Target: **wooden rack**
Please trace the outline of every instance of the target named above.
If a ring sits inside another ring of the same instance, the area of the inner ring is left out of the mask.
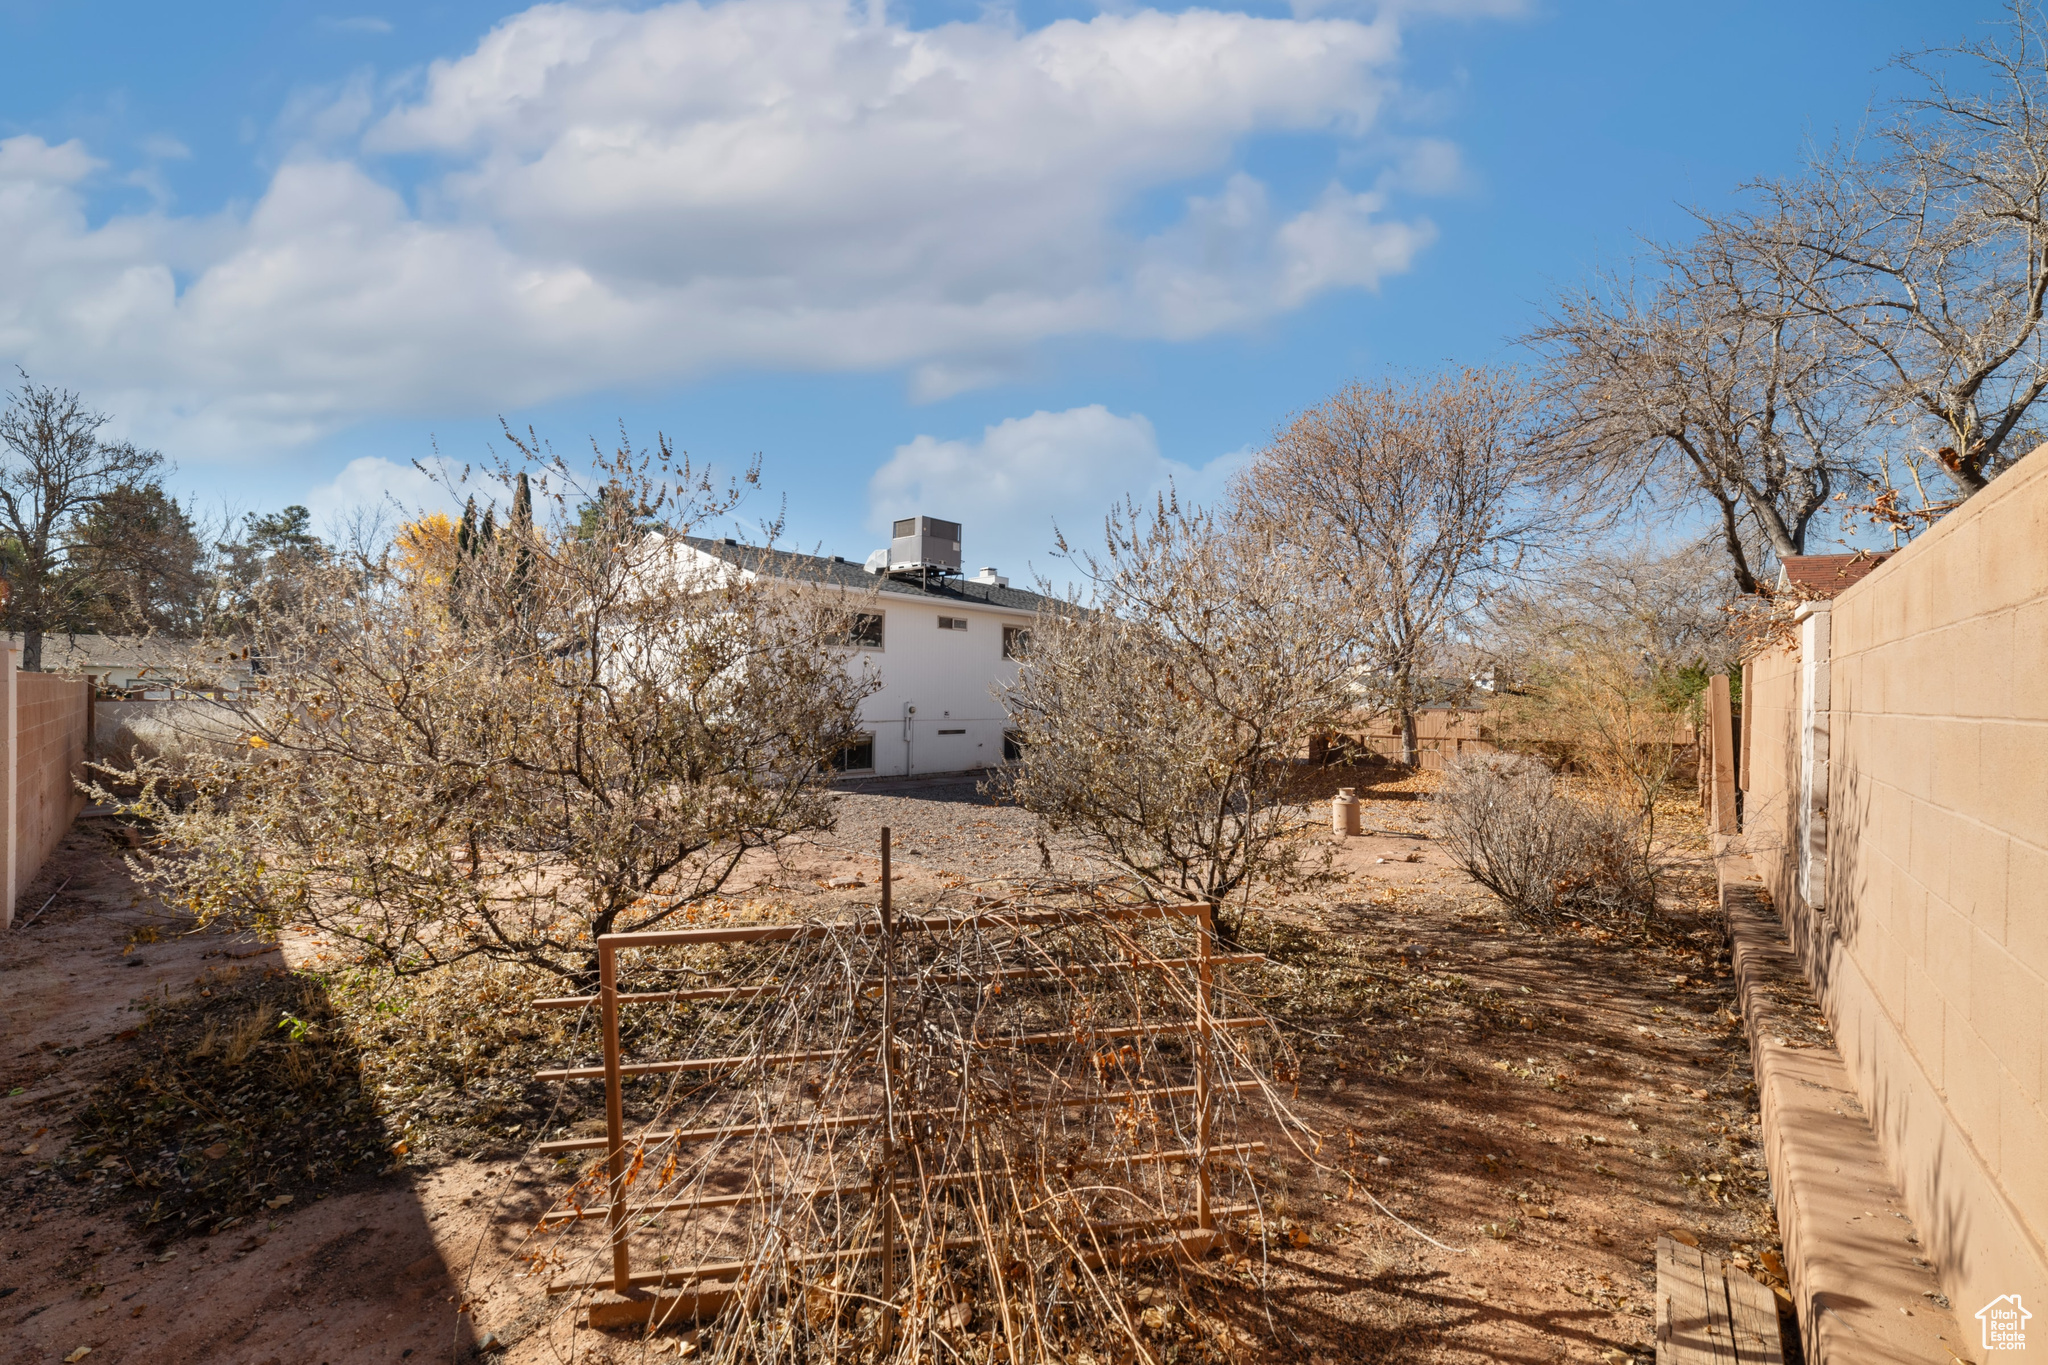
[[[949,974],[925,979],[924,984],[987,986],[1030,979],[1079,979],[1132,972],[1191,972],[1196,1006],[1192,1019],[1085,1030],[1089,1041],[1178,1034],[1194,1038],[1194,1084],[1045,1098],[1049,1107],[1078,1108],[1177,1098],[1194,1100],[1194,1147],[1134,1154],[1088,1165],[1191,1163],[1197,1206],[1189,1212],[1081,1225],[1091,1237],[1165,1229],[1175,1233],[1163,1241],[1126,1247],[1125,1253],[1199,1255],[1217,1241],[1219,1220],[1251,1209],[1212,1205],[1212,1161],[1264,1150],[1265,1143],[1211,1144],[1211,1124],[1219,1094],[1258,1089],[1259,1082],[1216,1084],[1212,1051],[1215,1031],[1266,1027],[1264,1017],[1213,1017],[1217,968],[1264,961],[1260,954],[1217,954],[1212,905],[1201,903],[1046,912],[987,911],[965,916],[896,917],[892,909],[889,831],[881,830],[881,901],[878,921],[769,925],[602,935],[598,939],[598,994],[536,1000],[536,1009],[599,1008],[603,1065],[559,1068],[536,1073],[540,1081],[604,1080],[606,1135],[540,1143],[536,1152],[556,1155],[603,1150],[608,1200],[602,1205],[549,1216],[544,1228],[602,1217],[608,1230],[612,1269],[606,1275],[553,1281],[547,1292],[607,1291],[588,1308],[592,1327],[712,1317],[732,1302],[751,1263],[738,1260],[636,1272],[632,1263],[628,1220],[637,1214],[733,1207],[792,1196],[789,1191],[628,1202],[629,1163],[652,1146],[821,1130],[877,1128],[885,1186],[900,1189],[921,1183],[895,1174],[895,1142],[904,1125],[938,1117],[959,1121],[959,1112],[897,1108],[895,944],[905,935],[1180,918],[1196,920],[1197,954],[1191,957]],[[670,946],[783,942],[878,935],[883,938],[881,979],[863,985],[881,993],[882,1046],[626,1062],[620,1043],[620,1007],[628,1004],[763,999],[784,991],[780,984],[629,993],[618,990],[618,959],[622,951]],[[874,1112],[818,1115],[790,1121],[627,1133],[622,1083],[629,1077],[680,1072],[710,1072],[835,1060],[858,1053],[880,1057],[880,1108]],[[894,1311],[896,1230],[885,1199],[878,1247],[789,1255],[791,1264],[880,1258],[884,1315]],[[1075,1030],[992,1039],[976,1046],[1014,1048],[1074,1041]],[[802,1199],[876,1193],[877,1185],[824,1183],[793,1193]],[[939,1183],[969,1180],[991,1172],[973,1171],[938,1177]],[[690,1285],[689,1293],[649,1292]]]

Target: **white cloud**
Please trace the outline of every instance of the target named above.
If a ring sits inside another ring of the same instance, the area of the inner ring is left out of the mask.
[[[1367,287],[1409,266],[1433,229],[1390,204],[1391,181],[1361,194],[1334,183],[1311,205],[1274,206],[1265,185],[1230,166],[1248,136],[1302,132],[1363,146],[1397,88],[1398,33],[1391,20],[1262,18],[1203,10],[1106,14],[1026,29],[1002,14],[923,30],[846,0],[729,0],[628,11],[543,5],[504,21],[462,58],[436,62],[402,100],[362,75],[287,119],[305,140],[251,209],[194,218],[157,210],[96,223],[87,217],[84,182],[102,169],[83,145],[15,137],[0,149],[0,356],[85,389],[182,457],[290,447],[371,416],[503,411],[593,389],[685,379],[720,369],[904,370],[917,397],[934,398],[1019,373],[1043,340],[1085,334],[1183,339],[1254,325],[1328,290]],[[423,155],[443,168],[419,187],[393,188],[378,158]],[[1131,215],[1179,196],[1179,216],[1135,231]]]
[[[1223,455],[1198,468],[1162,456],[1153,424],[1141,414],[1117,415],[1099,404],[1057,412],[1042,411],[989,426],[975,440],[947,440],[923,434],[899,448],[870,479],[868,529],[881,545],[894,518],[925,514],[961,521],[968,572],[991,563],[1024,585],[1033,569],[1061,582],[1067,570],[1053,559],[1056,526],[1076,549],[1097,549],[1104,516],[1128,496],[1143,504],[1171,485],[1185,499],[1203,503],[1221,492],[1230,474],[1248,458],[1247,451]]]
[[[381,518],[387,531],[404,520],[437,510],[458,516],[464,500],[445,483],[436,461],[424,461],[425,468],[372,455],[351,460],[331,481],[314,489],[305,502],[316,528],[328,533],[344,532],[358,518]],[[491,501],[480,496],[480,503]]]

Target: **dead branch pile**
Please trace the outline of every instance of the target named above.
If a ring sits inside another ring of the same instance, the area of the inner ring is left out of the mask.
[[[576,1183],[527,1238],[522,1260],[554,1289],[599,1302],[614,1288],[622,1248],[637,1284],[663,1295],[654,1318],[706,1322],[709,1360],[1125,1360],[1158,1332],[1129,1278],[1143,1264],[1232,1244],[1232,1227],[1258,1236],[1265,1212],[1251,1162],[1265,1142],[1309,1137],[1262,1077],[1292,1074],[1284,1043],[1230,983],[1230,966],[1258,959],[1216,954],[1206,918],[1150,911],[1115,920],[1090,911],[990,912],[956,919],[809,925],[779,942],[691,944],[639,952],[619,995],[625,1050],[622,1170],[608,1171],[603,1134],[551,1141]],[[596,1057],[553,1074],[568,1084],[590,1084],[605,1071]],[[1219,1358],[1226,1345],[1189,1339],[1182,1359]]]

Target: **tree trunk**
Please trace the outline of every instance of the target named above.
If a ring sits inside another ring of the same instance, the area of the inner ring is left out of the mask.
[[[1412,769],[1419,766],[1419,756],[1415,713],[1411,707],[1403,706],[1399,713],[1401,749],[1401,761],[1403,765]]]
[[[42,668],[42,655],[43,633],[40,629],[24,628],[21,633],[22,641],[21,657],[17,667],[22,671],[40,672]]]

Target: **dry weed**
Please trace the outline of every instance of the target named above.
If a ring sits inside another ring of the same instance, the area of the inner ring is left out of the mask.
[[[1204,1137],[1195,1102],[1195,934],[1186,919],[1117,924],[1083,911],[1042,924],[991,915],[957,933],[880,936],[837,925],[795,942],[657,954],[622,990],[717,982],[726,998],[645,1003],[632,1059],[715,1059],[626,1081],[632,1143],[622,1185],[633,1213],[620,1230],[638,1271],[662,1268],[717,1298],[706,1358],[721,1361],[852,1360],[1157,1358],[1229,1359],[1231,1341],[1198,1328],[1149,1277],[1174,1234],[1195,1229],[1200,1196],[1189,1153]],[[1279,1036],[1261,1022],[1214,1031],[1211,1196],[1218,1221],[1243,1242],[1290,1235],[1293,1223],[1265,1196],[1243,1128],[1249,1120],[1312,1143],[1263,1078],[1292,1070]],[[564,1127],[588,1154],[561,1158],[571,1188],[528,1239],[522,1262],[559,1285],[591,1293],[610,1285],[610,1243],[599,1213],[612,1198],[601,1134]],[[1256,1017],[1224,971],[1214,1017]],[[894,1021],[883,1008],[883,980],[893,984]]]

